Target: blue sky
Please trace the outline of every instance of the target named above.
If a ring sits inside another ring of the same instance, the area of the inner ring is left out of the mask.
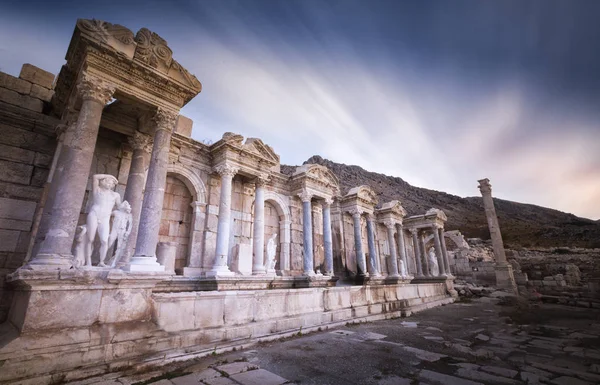
[[[168,41],[175,58],[203,82],[203,92],[181,111],[194,120],[194,139],[217,141],[225,130],[263,139],[281,155],[282,164],[298,164],[315,154],[340,162],[402,178],[414,185],[464,196],[478,195],[477,178],[490,177],[496,197],[549,207],[600,220],[600,56],[598,52],[600,1],[383,1],[321,0],[120,2],[105,1],[18,1],[0,3],[0,70],[16,75],[25,61],[55,73],[60,69],[77,18],[94,18],[124,25],[135,32],[145,26]]]

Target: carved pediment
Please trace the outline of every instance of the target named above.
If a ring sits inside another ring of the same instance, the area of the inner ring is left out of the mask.
[[[398,200],[392,200],[394,201],[387,202],[382,205],[380,211],[389,211],[393,213],[402,217],[406,216],[407,212],[406,211]]]
[[[172,58],[173,52],[168,46],[166,41],[157,34],[145,28],[141,28],[137,33],[134,40],[137,42],[137,47],[135,51],[134,58],[166,74],[171,66],[173,60]]]
[[[372,188],[366,185],[355,187],[349,190],[348,194],[346,196],[356,195],[361,200],[375,204],[377,204],[378,201],[376,193],[372,189]]]
[[[447,217],[445,213],[440,209],[434,208],[432,208],[428,210],[425,215],[427,216],[434,215],[443,221],[447,221]]]
[[[222,137],[222,140],[226,143],[237,147],[241,147],[243,142],[244,138],[243,136],[235,133],[229,132],[225,132]]]
[[[263,143],[261,139],[255,138],[248,138],[244,144],[243,148],[248,151],[253,152],[268,160],[272,162],[279,163],[280,159],[278,155],[275,153],[271,147]]]

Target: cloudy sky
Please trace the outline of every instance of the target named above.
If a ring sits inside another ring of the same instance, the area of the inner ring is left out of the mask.
[[[600,0],[557,1],[421,1],[231,0],[145,1],[4,1],[0,2],[0,70],[17,76],[22,63],[28,62],[55,73],[60,69],[77,18],[94,18],[124,25],[135,32],[144,26],[166,38],[177,59],[203,82],[203,92],[181,111],[194,120],[194,139],[217,141],[225,130],[263,139],[279,153],[283,164],[300,164],[314,153],[336,161],[399,177],[411,184],[463,196],[479,195],[476,179],[490,177],[496,197],[549,207],[600,220],[600,22]]]

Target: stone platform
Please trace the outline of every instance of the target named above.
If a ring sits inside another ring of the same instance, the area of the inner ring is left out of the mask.
[[[343,325],[347,322],[370,321],[406,316],[424,309],[453,302],[445,281],[413,284],[403,282],[398,284],[258,290],[173,291],[173,280],[163,274],[134,275],[116,271],[67,271],[49,273],[21,271],[10,278],[17,289],[15,304],[9,316],[10,321],[2,325],[0,332],[0,360],[3,364],[0,373],[0,383],[45,384],[71,380],[134,368],[152,367],[240,348],[259,341],[271,340],[295,334]]]

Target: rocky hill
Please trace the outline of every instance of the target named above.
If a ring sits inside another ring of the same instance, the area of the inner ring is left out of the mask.
[[[443,209],[448,217],[447,230],[459,230],[467,237],[490,239],[481,197],[470,197],[464,198],[433,190],[412,186],[400,178],[367,171],[358,166],[335,163],[319,156],[313,156],[305,162],[325,165],[339,178],[343,195],[352,187],[365,184],[371,186],[378,195],[380,203],[396,199],[400,201],[410,215],[422,213],[432,207]],[[541,246],[545,247],[574,246],[591,248],[600,247],[600,221],[595,221],[559,211],[530,204],[525,204],[499,199],[494,199],[504,241],[508,247],[526,247]],[[282,165],[281,169],[283,174],[292,174],[296,166]]]

